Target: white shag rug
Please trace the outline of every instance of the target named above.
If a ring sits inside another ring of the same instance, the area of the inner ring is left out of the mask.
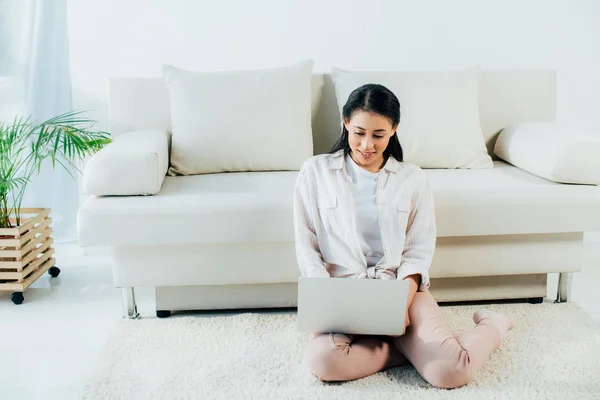
[[[514,304],[442,307],[454,331],[459,332],[473,326],[471,315],[481,307],[504,313],[514,318],[515,327],[470,384],[455,390],[436,389],[423,380],[412,366],[397,367],[359,380],[341,383],[321,383],[308,371],[304,356],[308,335],[297,332],[295,314],[250,312],[219,316],[193,316],[121,321],[116,331],[109,340],[84,389],[84,399],[378,399],[600,399],[600,325],[573,303],[557,304],[546,303],[538,305]]]

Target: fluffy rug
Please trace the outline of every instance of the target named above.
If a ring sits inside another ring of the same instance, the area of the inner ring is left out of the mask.
[[[296,331],[295,313],[267,313],[253,312],[216,316],[192,316],[122,321],[106,345],[84,390],[84,399],[333,399],[509,399],[577,399],[600,398],[600,325],[573,303],[559,304],[544,303],[539,305],[519,304],[444,307],[443,311],[456,332],[473,327],[472,313],[482,307],[505,313],[513,318],[516,325],[483,369],[469,385],[453,390],[436,389],[423,380],[412,366],[397,367],[366,378],[350,382],[326,384],[320,382],[309,373],[304,358],[307,335]]]

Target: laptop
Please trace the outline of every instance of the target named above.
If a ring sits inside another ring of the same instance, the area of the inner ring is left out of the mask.
[[[404,280],[359,279],[349,278],[314,277],[300,277],[298,283],[298,303],[297,320],[299,332],[322,333],[340,333],[374,335],[403,335],[405,331],[404,326],[409,290],[409,282]]]

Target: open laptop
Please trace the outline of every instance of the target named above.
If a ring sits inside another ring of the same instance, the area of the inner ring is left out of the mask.
[[[383,335],[403,335],[405,331],[404,326],[409,288],[409,282],[404,280],[358,279],[349,278],[311,277],[300,277],[298,283],[298,306],[297,319],[299,331],[314,333],[337,333]]]

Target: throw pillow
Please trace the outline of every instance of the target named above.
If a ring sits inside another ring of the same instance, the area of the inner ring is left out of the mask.
[[[500,158],[523,170],[552,181],[563,183],[584,184],[593,184],[600,185],[600,133],[594,133],[586,129],[557,123],[523,123],[510,126],[501,131],[494,148],[494,153]]]
[[[401,117],[397,133],[404,152],[404,160],[423,168],[493,168],[493,162],[487,151],[482,130],[480,126],[478,98],[478,70],[454,71],[398,71],[376,72],[351,72],[333,68],[331,73],[335,88],[340,113],[351,92],[362,85],[369,83],[381,84],[391,90],[399,98],[401,109]]]
[[[305,61],[294,66],[260,70],[225,72],[193,72],[166,65],[162,69],[170,100],[172,128],[172,139],[170,175],[186,175],[228,172],[288,170],[299,170],[303,162],[313,154],[311,119],[311,89],[312,61]]]

